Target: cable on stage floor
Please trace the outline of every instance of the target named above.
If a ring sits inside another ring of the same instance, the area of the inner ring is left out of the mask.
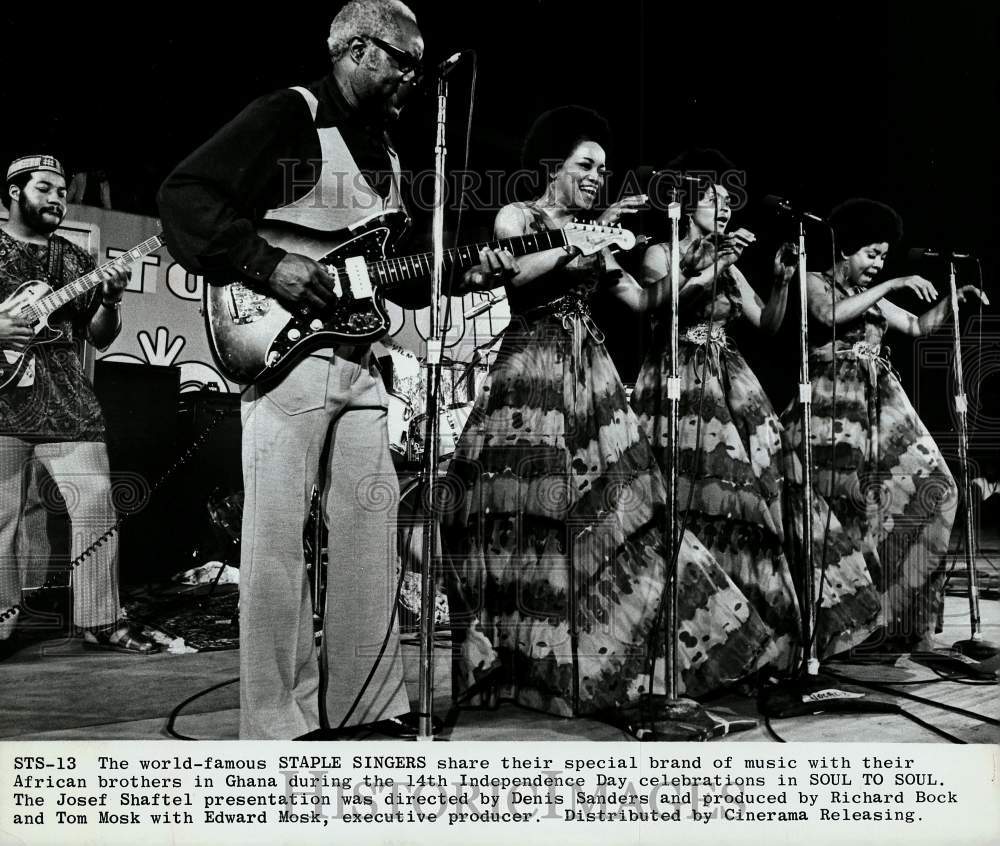
[[[166,730],[169,735],[176,739],[188,741],[193,741],[206,740],[203,738],[196,738],[183,735],[176,731],[174,727],[176,720],[186,706],[209,693],[221,688],[239,682],[239,676],[231,679],[221,682],[202,690],[188,698],[175,707],[169,716],[167,721]]]

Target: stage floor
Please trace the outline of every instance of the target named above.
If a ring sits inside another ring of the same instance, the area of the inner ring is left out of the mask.
[[[0,663],[4,692],[0,720],[0,738],[11,740],[103,739],[142,740],[167,738],[167,719],[176,706],[195,693],[238,677],[239,651],[231,650],[138,658],[120,654],[83,651],[79,640],[51,640],[33,643]],[[504,702],[497,711],[465,709],[449,714],[447,693],[436,698],[436,713],[448,721],[441,739],[487,741],[585,740],[619,741],[632,739],[621,730],[593,720],[555,718]],[[821,715],[771,721],[773,727],[785,741],[895,742],[946,742],[941,737],[897,714],[839,716]],[[895,666],[850,664],[835,666],[843,674],[878,682],[923,682],[900,688],[910,693],[1000,720],[1000,699],[996,685],[972,685],[940,680],[934,672],[903,657]],[[220,740],[236,739],[238,726],[238,686],[233,682],[190,703],[175,723],[175,731],[191,739]],[[1000,743],[1000,727],[914,701],[899,700],[907,711],[970,743]],[[968,636],[967,599],[948,596],[943,641],[949,643]],[[714,710],[749,716],[758,716],[753,698],[731,694],[707,704]],[[983,630],[985,638],[1000,643],[1000,600],[982,599]],[[447,647],[435,655],[437,691],[450,691]],[[408,687],[414,701],[417,695],[417,648],[405,643]],[[721,737],[721,741],[774,741],[762,722],[757,729]],[[384,737],[367,733],[354,738],[377,740]]]

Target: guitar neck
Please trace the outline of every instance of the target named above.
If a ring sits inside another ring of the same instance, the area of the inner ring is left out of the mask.
[[[163,246],[162,236],[156,235],[143,242],[115,259],[100,266],[70,283],[49,293],[32,304],[30,311],[35,319],[41,319],[101,284],[104,280],[106,272],[113,270],[121,270]]]
[[[453,268],[464,269],[480,263],[480,251],[486,248],[509,251],[515,257],[566,246],[567,242],[565,234],[560,228],[511,238],[466,245],[444,251],[444,267],[447,272]],[[433,253],[426,252],[402,257],[384,259],[369,265],[369,271],[383,282],[398,283],[426,277],[433,273]]]

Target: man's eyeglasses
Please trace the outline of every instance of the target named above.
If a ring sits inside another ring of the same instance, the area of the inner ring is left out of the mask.
[[[393,61],[404,76],[412,73],[414,82],[421,77],[423,72],[423,65],[422,60],[403,50],[383,40],[373,36],[368,36],[369,40],[387,54]]]

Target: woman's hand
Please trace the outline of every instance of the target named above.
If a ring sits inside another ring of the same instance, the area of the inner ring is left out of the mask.
[[[911,290],[921,299],[928,302],[934,302],[939,296],[936,288],[930,281],[918,275],[909,275],[911,276],[899,277],[892,280],[893,290],[902,290],[907,289]]]
[[[974,294],[984,305],[989,306],[990,304],[989,300],[985,293],[977,287],[973,285],[966,285],[959,288],[957,291],[958,302],[963,305],[969,297],[970,294]]]
[[[682,273],[687,276],[695,276],[713,264],[715,260],[715,244],[707,238],[695,238],[682,256],[680,264]]]
[[[743,251],[752,241],[746,238],[743,234],[744,230],[739,230],[733,233],[729,233],[721,236],[719,251],[719,265],[723,268],[727,268],[735,264],[739,259]]]
[[[798,251],[796,247],[790,243],[785,243],[778,250],[775,255],[773,267],[775,283],[784,285],[788,285],[794,277],[797,271]]]
[[[703,238],[695,239],[685,253],[681,261],[681,268],[685,275],[690,276],[696,275],[716,264],[716,255],[720,272],[736,263],[749,242],[734,233],[730,235],[715,236],[710,235]]]
[[[488,290],[502,286],[520,272],[520,267],[511,253],[506,250],[494,250],[490,248],[485,248],[480,251],[480,264],[466,271],[464,275],[462,288],[463,292],[471,291]]]
[[[627,196],[622,198],[607,208],[596,221],[597,224],[606,226],[618,223],[623,216],[635,213],[647,205],[648,201],[648,196],[644,194]]]

